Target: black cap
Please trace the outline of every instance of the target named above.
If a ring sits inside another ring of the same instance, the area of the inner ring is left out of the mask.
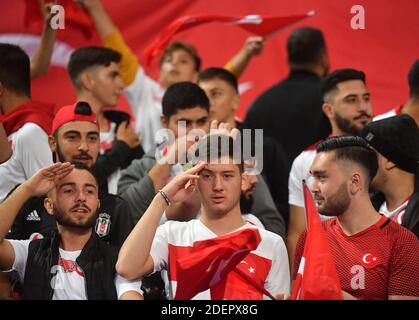
[[[361,135],[372,147],[389,160],[396,164],[396,166],[403,170],[415,174],[419,165],[419,130],[415,120],[406,114],[403,114],[372,122],[366,125],[363,129]]]

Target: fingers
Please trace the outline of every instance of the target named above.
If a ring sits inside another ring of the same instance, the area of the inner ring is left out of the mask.
[[[201,161],[196,164],[198,165],[196,165],[190,169],[189,168],[186,172],[185,170],[185,174],[192,175],[194,175],[198,173],[204,169],[207,163],[202,161]],[[198,178],[200,177],[198,176],[197,176]]]

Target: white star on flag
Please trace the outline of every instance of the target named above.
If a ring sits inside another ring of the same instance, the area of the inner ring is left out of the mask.
[[[252,267],[251,267],[248,269],[250,273],[255,273],[255,269]]]

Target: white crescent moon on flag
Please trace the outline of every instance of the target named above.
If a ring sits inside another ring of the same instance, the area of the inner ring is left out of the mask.
[[[371,262],[372,261],[367,261],[367,259],[370,255],[371,256],[373,255],[370,253],[366,254],[365,254],[362,259],[365,264],[370,264]]]

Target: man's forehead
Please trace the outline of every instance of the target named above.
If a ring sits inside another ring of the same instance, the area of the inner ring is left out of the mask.
[[[60,180],[57,184],[57,188],[58,188],[63,185],[68,184],[72,184],[82,186],[88,184],[97,186],[96,180],[94,176],[87,170],[83,170],[75,168],[66,176]]]
[[[365,83],[361,80],[347,80],[349,81],[344,81],[337,84],[338,91],[338,95],[341,96],[345,96],[349,94],[363,94],[368,93],[367,87],[366,87]]]
[[[317,153],[312,163],[310,170],[311,172],[318,171],[324,171],[329,169],[333,166],[335,157],[335,155],[333,151],[328,151],[330,152],[323,152]]]
[[[99,133],[99,130],[96,124],[93,123],[88,121],[82,121],[76,120],[78,121],[71,121],[64,124],[59,128],[60,132],[63,136],[66,132],[79,132],[80,134],[85,133],[91,132],[95,132]]]

